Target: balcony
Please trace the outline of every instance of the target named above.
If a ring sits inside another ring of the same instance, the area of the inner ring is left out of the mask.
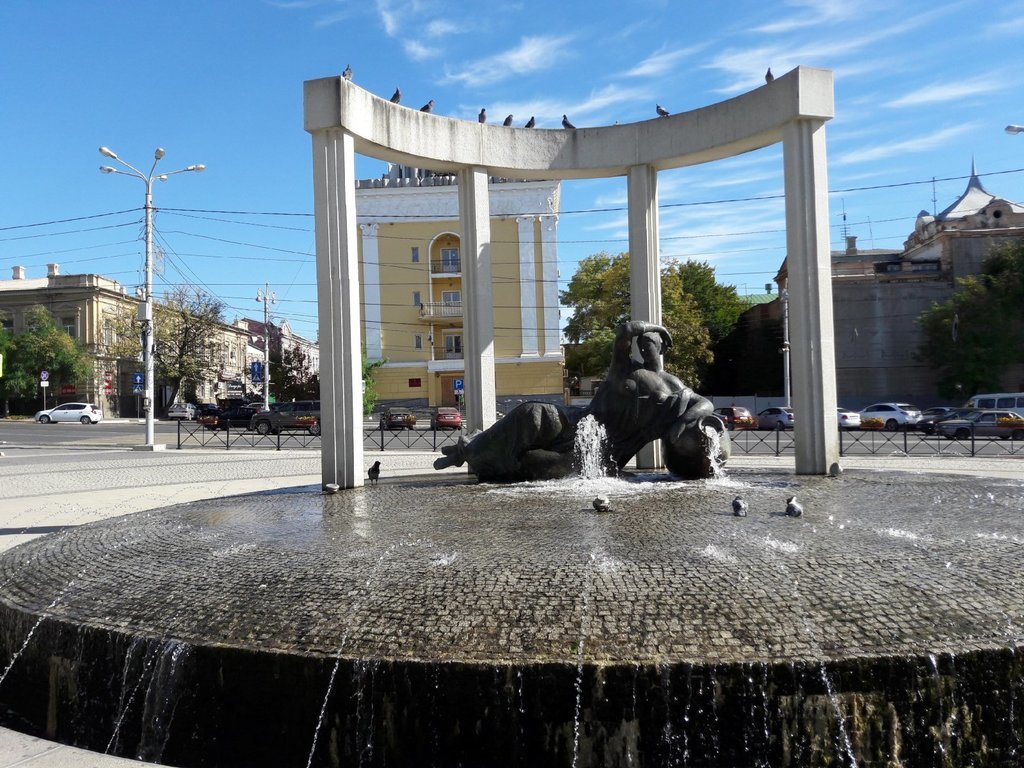
[[[434,276],[457,275],[461,275],[461,258],[456,258],[446,257],[444,258],[435,258],[431,259],[431,274]]]
[[[420,318],[426,320],[456,320],[461,321],[463,314],[462,302],[430,302],[430,303],[420,303]]]

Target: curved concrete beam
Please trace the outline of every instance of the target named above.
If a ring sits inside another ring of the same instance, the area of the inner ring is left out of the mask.
[[[513,128],[445,117],[390,103],[337,76],[305,82],[305,129],[311,133],[340,128],[354,137],[356,153],[411,166],[456,172],[463,167],[485,168],[490,175],[508,178],[570,179],[626,175],[628,168],[645,164],[659,170],[703,163],[757,149],[781,141],[784,125],[798,119],[827,120],[834,116],[832,71],[801,66],[767,84],[731,99],[688,112],[624,125],[570,130]]]

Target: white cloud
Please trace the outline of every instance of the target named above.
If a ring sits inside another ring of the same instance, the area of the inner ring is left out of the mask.
[[[469,86],[480,86],[495,83],[513,76],[531,73],[549,68],[570,55],[566,45],[573,39],[571,35],[563,36],[539,36],[523,38],[518,46],[468,64],[459,72],[448,72],[445,77],[445,82],[460,82]]]
[[[390,0],[376,0],[376,8],[386,34],[390,37],[394,37],[398,31],[398,15],[393,9]]]
[[[427,24],[424,31],[426,36],[430,38],[436,38],[465,32],[464,28],[460,27],[453,22],[443,19],[437,19]]]
[[[979,123],[969,123],[935,131],[930,134],[887,144],[871,146],[860,150],[855,150],[842,155],[835,161],[835,165],[845,165],[882,159],[908,153],[927,151],[942,146],[952,140],[979,128]]]
[[[977,96],[1005,90],[1005,80],[1001,75],[994,73],[989,73],[969,79],[953,82],[938,82],[925,86],[884,104],[888,108],[915,107],[923,105],[942,103],[961,100],[968,97]]]
[[[421,61],[436,57],[440,54],[440,50],[436,48],[432,48],[425,45],[414,40],[403,41],[403,48],[408,56],[416,61]]]
[[[764,34],[779,34],[822,24],[832,23],[861,18],[868,12],[863,4],[850,0],[791,0],[785,4],[795,9],[793,15],[756,28],[752,31]]]
[[[643,77],[664,75],[677,67],[680,62],[706,47],[706,43],[685,48],[673,50],[663,49],[652,54],[631,69],[623,74],[628,77]]]

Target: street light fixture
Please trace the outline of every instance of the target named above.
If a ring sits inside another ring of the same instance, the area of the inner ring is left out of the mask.
[[[1024,133],[1024,125],[1019,125],[1011,124],[1006,126],[1005,131],[1009,134],[1017,134]]]
[[[265,289],[257,289],[256,302],[262,302],[264,306],[264,362],[263,373],[264,395],[264,410],[269,410],[270,406],[269,398],[270,390],[270,321],[269,304],[276,304],[276,294],[270,291],[269,283],[265,283]]]
[[[144,368],[144,405],[146,429],[146,441],[141,450],[157,450],[163,446],[156,447],[154,437],[154,359],[155,337],[153,322],[152,268],[153,258],[153,220],[152,187],[154,180],[166,181],[169,176],[189,172],[202,172],[206,166],[199,164],[154,176],[156,165],[166,155],[163,147],[155,150],[153,164],[148,175],[128,163],[107,147],[99,147],[99,153],[121,164],[128,171],[109,166],[101,166],[100,171],[105,174],[121,174],[140,179],[146,185],[145,208],[145,284],[143,302],[140,306],[139,318],[142,322],[142,340]]]

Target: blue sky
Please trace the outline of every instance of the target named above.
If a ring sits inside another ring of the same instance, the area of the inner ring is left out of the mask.
[[[1024,121],[1024,0],[943,2],[851,0],[703,3],[661,0],[468,3],[440,0],[178,0],[174,2],[11,1],[0,6],[0,140],[6,149],[0,183],[0,279],[22,264],[30,277],[44,276],[47,262],[59,262],[63,273],[100,273],[132,287],[142,283],[142,182],[99,173],[101,144],[148,172],[154,147],[165,147],[164,172],[203,162],[208,171],[177,176],[155,188],[158,242],[167,254],[155,286],[198,283],[225,300],[227,316],[260,316],[255,290],[268,281],[279,299],[273,314],[309,337],[316,334],[310,138],[302,129],[302,81],[336,75],[351,63],[358,85],[386,97],[399,85],[410,107],[435,99],[437,113],[473,120],[482,106],[495,121],[513,112],[517,126],[534,114],[540,127],[558,128],[563,112],[579,127],[652,119],[656,102],[676,113],[719,101],[760,85],[767,66],[779,75],[798,65],[831,68],[835,72],[836,118],[827,125],[832,247],[841,248],[845,226],[862,247],[900,248],[921,209],[943,209],[962,192],[973,160],[989,192],[1024,202],[1024,135],[1006,135],[1004,125]],[[705,260],[742,293],[761,292],[785,256],[781,148],[770,148],[715,164],[660,174],[662,256]],[[563,288],[580,259],[594,252],[626,250],[625,180],[607,179],[563,184],[559,255]],[[383,167],[363,158],[360,176],[378,176]]]

